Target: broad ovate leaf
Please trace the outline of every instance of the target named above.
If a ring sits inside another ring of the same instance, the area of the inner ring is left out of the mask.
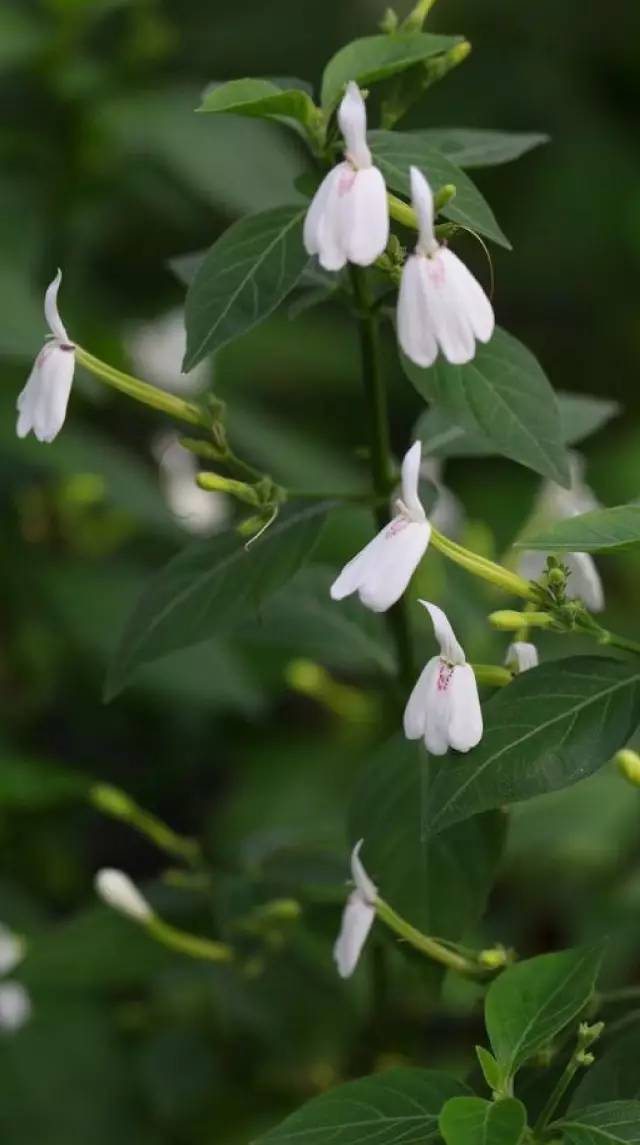
[[[493,1102],[477,1097],[455,1097],[446,1102],[439,1119],[440,1131],[446,1145],[520,1145],[527,1125],[527,1114],[524,1105],[516,1098],[508,1098]]]
[[[462,38],[417,32],[376,35],[362,38],[351,42],[338,51],[327,64],[323,75],[321,93],[321,103],[326,115],[330,113],[340,100],[348,82],[353,81],[362,87],[394,76],[418,64],[448,52]]]
[[[636,1145],[640,1140],[640,1101],[614,1101],[593,1106],[570,1114],[550,1127],[554,1132],[554,1137],[560,1136],[565,1145]]]
[[[306,91],[299,88],[283,89],[271,81],[263,79],[251,79],[247,78],[213,86],[205,93],[202,104],[198,110],[204,113],[231,114],[256,118],[274,118],[295,120],[306,127],[310,125],[318,113],[312,100]]]
[[[440,151],[459,166],[466,169],[496,166],[516,160],[533,149],[550,140],[546,134],[444,127],[424,130],[414,133],[427,145]]]
[[[445,1102],[455,1096],[464,1096],[469,1092],[463,1084],[443,1073],[415,1068],[402,1068],[380,1073],[344,1084],[315,1098],[287,1118],[277,1127],[260,1139],[258,1145],[360,1145],[369,1140],[380,1145],[427,1145],[438,1138],[438,1117]]]
[[[564,444],[564,434],[557,398],[547,378],[535,357],[521,342],[498,327],[489,343],[477,346],[474,359],[466,365],[452,365],[440,356],[432,368],[422,369],[403,357],[403,367],[409,379],[424,398],[446,412],[453,422],[491,441],[497,452],[564,486],[570,483],[569,459]]]
[[[585,552],[599,554],[615,553],[636,549],[640,546],[640,502],[593,511],[554,523],[518,546],[548,552]]]
[[[271,314],[284,300],[299,280],[309,260],[301,240],[305,209],[297,206],[277,208],[241,219],[228,229],[199,264],[187,292],[185,316],[187,343],[184,371],[192,370],[204,357],[247,332]]]
[[[505,1079],[513,1077],[521,1066],[572,1023],[577,1021],[592,997],[604,950],[601,944],[544,955],[511,965],[490,985],[485,1002],[485,1021],[493,1053]]]

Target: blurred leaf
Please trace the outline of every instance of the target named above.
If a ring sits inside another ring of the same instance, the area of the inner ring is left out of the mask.
[[[421,803],[429,782],[429,761],[422,757],[416,746],[399,735],[389,741],[377,754],[362,776],[354,793],[349,813],[349,832],[352,843],[364,838],[364,864],[390,904],[424,932],[450,939],[460,939],[481,915],[501,857],[506,828],[506,817],[500,811],[478,816],[436,835],[426,834],[421,821]]]
[[[436,148],[462,168],[481,168],[499,165],[513,161],[542,144],[549,142],[549,136],[537,133],[511,132],[443,127],[414,132],[427,146]]]
[[[519,1145],[527,1125],[527,1113],[523,1104],[514,1097],[492,1102],[476,1097],[455,1097],[446,1102],[439,1119],[439,1128],[446,1145]]]
[[[445,217],[485,236],[506,249],[511,249],[511,245],[499,226],[489,205],[466,174],[445,155],[424,143],[419,135],[381,130],[369,132],[368,139],[375,162],[379,167],[390,189],[406,197],[410,198],[410,166],[416,166],[426,175],[434,191],[447,184],[455,184],[457,194],[440,212]]]
[[[640,1099],[640,1030],[635,1029],[623,1036],[619,1037],[611,1047],[598,1052],[595,1063],[584,1073],[573,1095],[569,1108],[571,1114],[596,1104],[609,1101]]]
[[[569,467],[557,400],[551,385],[536,359],[526,347],[505,331],[498,328],[488,345],[478,345],[473,361],[461,366],[452,365],[441,357],[428,369],[419,368],[403,356],[402,361],[405,372],[419,393],[427,400],[441,407],[460,425],[491,440],[499,453],[563,485],[569,484]]]
[[[243,219],[231,226],[214,245],[198,269],[187,293],[185,316],[187,343],[184,368],[188,372],[205,356],[246,332],[269,315],[284,299],[296,284],[309,261],[301,237],[305,210],[297,207],[284,207]]]
[[[0,751],[0,811],[42,810],[55,807],[84,798],[90,784],[87,777],[64,769],[56,764],[52,764],[11,756],[4,747]]]
[[[153,579],[130,616],[109,668],[105,687],[107,697],[112,698],[123,688],[137,668],[181,648],[200,643],[258,609],[263,599],[286,583],[310,555],[326,516],[327,505],[322,504],[302,509],[286,509],[268,531],[248,549],[234,530],[189,546],[170,561]]]
[[[570,1145],[598,1145],[607,1141],[612,1145],[633,1145],[640,1140],[640,1101],[620,1101],[596,1105],[578,1112],[555,1123],[551,1128],[561,1133],[563,1141]]]
[[[198,110],[207,113],[231,113],[237,115],[259,118],[275,117],[296,120],[307,127],[312,123],[316,115],[316,109],[313,101],[305,91],[299,89],[283,90],[274,83],[261,79],[238,79],[225,84],[217,85],[205,93],[202,104]]]
[[[423,456],[431,456],[443,459],[461,457],[488,457],[496,455],[496,446],[489,438],[478,432],[457,425],[443,407],[433,407],[423,413],[415,425],[414,435],[423,442]],[[594,397],[560,392],[557,396],[564,441],[566,445],[576,444],[594,433],[619,413],[619,406],[611,401]]]
[[[322,78],[321,103],[326,113],[331,112],[342,96],[347,82],[354,81],[361,87],[386,79],[432,57],[448,52],[462,37],[440,36],[423,33],[378,35],[357,39],[340,49],[327,64]]]
[[[635,661],[617,661],[599,657],[574,657],[543,664],[521,675],[486,704],[484,736],[479,746],[465,756],[451,753],[441,761],[431,761],[432,776],[428,790],[423,791],[425,826],[434,832],[479,812],[568,786],[593,773],[626,744],[640,721],[640,669]]]
[[[485,1021],[492,1049],[505,1080],[513,1077],[521,1066],[537,1052],[549,1044],[556,1035],[577,1019],[591,998],[604,952],[603,943],[588,947],[542,955],[509,967],[490,985],[485,1002]]]
[[[384,1145],[407,1145],[411,1141],[426,1143],[438,1137],[438,1117],[443,1103],[451,1097],[467,1093],[466,1087],[445,1073],[411,1068],[391,1070],[342,1085],[315,1098],[290,1116],[278,1127],[259,1139],[262,1145],[326,1145],[330,1141],[346,1145],[359,1145],[366,1140],[384,1140]]]
[[[557,522],[525,542],[519,547],[547,551],[560,551],[598,553],[602,554],[628,551],[637,548],[640,543],[640,504],[630,504],[594,511]]]
[[[342,669],[375,668],[389,674],[393,673],[395,664],[381,619],[361,607],[358,601],[352,599],[337,603],[331,600],[329,592],[336,570],[316,566],[303,569],[280,591],[266,601],[257,620],[253,618],[246,634],[252,642],[259,642],[269,646],[290,648],[295,655],[317,659],[326,667]]]

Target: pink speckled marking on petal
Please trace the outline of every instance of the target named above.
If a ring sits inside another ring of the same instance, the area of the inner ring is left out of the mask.
[[[437,689],[439,692],[443,692],[447,691],[453,677],[455,667],[442,660],[440,660],[437,684]]]
[[[432,285],[438,288],[442,288],[446,279],[446,269],[441,259],[437,258],[437,253],[435,256],[427,258],[427,271],[429,279]]]
[[[384,533],[384,538],[387,540],[391,540],[402,532],[410,522],[405,517],[399,516],[394,518],[393,518]]]
[[[340,197],[343,197],[349,193],[353,186],[357,173],[355,169],[351,168],[350,170],[345,169],[342,173],[338,185],[338,193]]]

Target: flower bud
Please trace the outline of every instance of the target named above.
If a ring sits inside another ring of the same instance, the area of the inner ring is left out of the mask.
[[[115,869],[107,868],[99,871],[95,878],[95,888],[97,893],[109,907],[135,921],[145,924],[152,921],[154,916],[150,906],[129,877],[123,872]]]
[[[622,776],[635,786],[640,786],[640,755],[636,752],[630,749],[623,749],[616,754],[615,759],[616,764]]]
[[[490,623],[496,628],[503,631],[517,631],[521,629],[530,627],[547,628],[554,626],[554,619],[551,614],[542,612],[520,612],[513,610],[499,610],[489,616]]]

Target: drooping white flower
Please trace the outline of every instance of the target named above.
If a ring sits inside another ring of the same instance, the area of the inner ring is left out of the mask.
[[[61,270],[46,290],[44,310],[50,334],[36,359],[26,384],[17,400],[18,417],[17,424],[17,434],[21,439],[32,430],[39,441],[49,443],[53,441],[64,424],[75,368],[75,345],[71,342],[58,312],[57,297],[61,279]]]
[[[578,453],[571,453],[571,488],[565,489],[551,481],[545,481],[543,485],[526,528],[525,536],[549,524],[589,512],[601,507],[593,492],[584,480],[584,460]],[[558,557],[569,571],[566,592],[567,599],[581,599],[591,612],[601,612],[605,606],[604,590],[601,579],[594,561],[590,554],[582,552],[563,553]],[[525,580],[538,581],[545,570],[548,554],[535,550],[524,550],[519,557],[518,571]]]
[[[434,604],[420,600],[431,616],[436,637],[440,645],[440,655],[432,658],[423,670],[409,698],[404,715],[404,729],[406,737],[411,740],[423,738],[427,749],[432,755],[444,755],[450,747],[465,753],[480,743],[483,731],[483,722],[474,670],[466,661],[465,655],[444,612]]]
[[[0,982],[0,1033],[14,1033],[22,1027],[30,1018],[32,1011],[31,1001],[28,992],[20,983],[13,981]]]
[[[137,922],[146,923],[152,920],[153,913],[149,904],[129,877],[123,872],[117,869],[105,868],[97,872],[95,879],[95,889],[104,902],[113,909]]]
[[[404,354],[419,367],[429,367],[434,363],[440,350],[448,361],[454,364],[463,364],[473,360],[477,340],[487,343],[493,335],[495,322],[492,306],[483,289],[461,260],[448,248],[438,243],[434,229],[434,207],[432,191],[426,179],[417,168],[411,167],[412,201],[418,217],[419,239],[414,254],[409,257],[404,265],[398,301],[397,320],[398,338]]]
[[[514,641],[508,647],[505,659],[505,665],[517,674],[529,670],[538,666],[539,660],[538,652],[536,646],[530,642],[520,641]]]
[[[366,137],[366,110],[363,97],[356,83],[350,81],[338,112],[338,121],[345,143],[345,159],[330,171],[321,184],[308,210],[304,227],[304,243],[308,254],[317,255],[322,268],[331,271],[341,270],[348,262],[363,266],[370,266],[384,251],[389,237],[389,215],[385,184],[381,172],[373,164]]]
[[[351,869],[354,889],[349,896],[343,914],[340,932],[334,947],[334,958],[340,975],[343,979],[351,976],[356,966],[375,917],[376,909],[377,888],[367,874],[359,857],[359,853],[364,841],[360,840],[353,850],[351,858]]]
[[[23,959],[25,951],[24,943],[4,925],[0,924],[0,976],[10,973]]]
[[[364,605],[376,612],[383,612],[390,608],[404,593],[417,566],[427,549],[431,533],[431,527],[418,495],[421,454],[421,442],[415,442],[405,456],[402,466],[402,498],[396,502],[396,514],[388,525],[347,564],[331,587],[331,599],[340,600],[356,592]]]

